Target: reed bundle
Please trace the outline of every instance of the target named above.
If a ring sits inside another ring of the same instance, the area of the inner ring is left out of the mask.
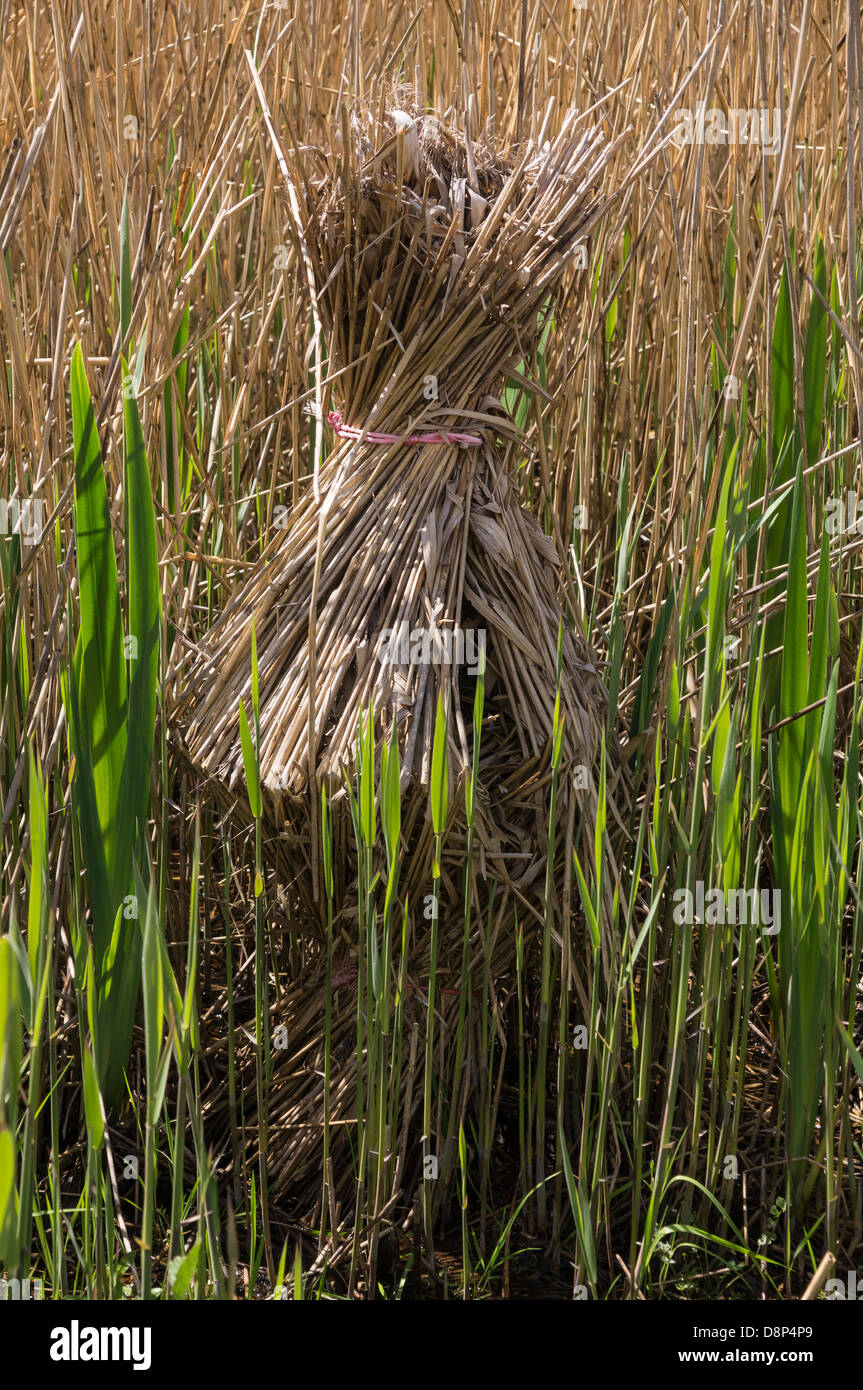
[[[272,829],[294,842],[307,837],[296,805],[314,775],[318,785],[352,765],[360,714],[371,702],[382,733],[398,723],[403,787],[428,785],[436,694],[449,685],[453,712],[450,766],[456,776],[471,763],[463,708],[469,683],[466,668],[485,634],[489,711],[495,732],[486,753],[498,784],[540,757],[550,740],[556,681],[559,553],[531,514],[518,507],[510,480],[517,435],[493,393],[527,361],[554,292],[603,206],[595,190],[612,148],[568,118],[554,140],[527,150],[517,161],[482,139],[471,141],[439,118],[408,111],[391,111],[348,128],[332,153],[303,150],[289,156],[295,236],[313,271],[332,382],[361,438],[342,438],[321,468],[318,483],[297,506],[287,535],[277,534],[249,581],[240,588],[207,638],[178,710],[190,759],[200,771],[242,796],[244,781],[237,703],[250,701],[250,632],[254,620],[260,676],[262,782]],[[572,606],[564,632],[562,686],[568,759],[593,768],[603,716],[603,692]],[[366,444],[361,435],[377,429],[406,437],[419,431],[472,432],[482,444]]]
[[[471,717],[476,669],[485,650],[485,706],[473,838],[478,922],[494,907],[488,939],[471,941],[471,970],[486,963],[500,982],[514,977],[516,913],[527,917],[529,933],[543,924],[544,871],[550,854],[555,866],[553,896],[567,922],[572,853],[580,834],[592,835],[596,763],[607,714],[605,693],[573,599],[559,603],[561,555],[534,517],[519,506],[513,482],[520,436],[498,398],[507,376],[527,380],[528,364],[564,276],[579,273],[585,237],[604,209],[601,174],[614,149],[570,113],[555,136],[506,153],[442,117],[382,104],[379,113],[344,120],[333,150],[296,149],[283,156],[295,253],[307,270],[327,354],[326,390],[316,391],[319,418],[334,396],[353,434],[338,439],[307,493],[220,617],[201,649],[176,712],[185,755],[221,799],[249,820],[237,706],[250,707],[252,625],[257,645],[265,859],[295,886],[309,930],[323,917],[319,855],[320,788],[327,785],[332,815],[335,931],[351,951],[357,918],[356,859],[348,791],[363,713],[371,708],[377,748],[396,731],[401,771],[402,898],[416,904],[429,891],[433,840],[428,791],[438,696],[449,705],[448,771],[461,789],[471,767]],[[314,1169],[318,1155],[325,986],[322,955],[281,1003],[295,1045],[274,1074],[270,1114],[293,1143],[272,1160],[276,1192]],[[462,951],[461,899],[466,852],[465,796],[452,793],[442,861],[441,1018],[457,1000]],[[334,1117],[355,1114],[356,1040],[348,1007],[334,1017],[334,1049],[344,1062],[330,1094]],[[555,844],[547,844],[553,720],[558,689],[564,729]],[[412,979],[428,973],[428,933],[411,925]],[[443,442],[408,442],[424,432],[437,432]],[[396,436],[390,443],[368,441],[369,431]],[[475,443],[448,442],[452,433],[473,436]],[[413,1091],[406,1067],[401,1089]]]

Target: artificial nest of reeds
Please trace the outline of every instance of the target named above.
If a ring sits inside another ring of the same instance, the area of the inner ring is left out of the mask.
[[[251,642],[254,623],[259,673],[260,749],[265,859],[292,889],[311,934],[322,922],[321,789],[326,786],[332,819],[334,928],[348,952],[356,916],[356,854],[349,794],[361,718],[372,709],[377,752],[395,728],[401,768],[402,899],[418,905],[431,889],[432,833],[428,788],[438,696],[449,710],[450,816],[443,842],[440,968],[444,1016],[461,964],[463,874],[467,849],[463,787],[472,761],[472,712],[479,651],[485,650],[485,703],[472,849],[477,921],[493,902],[492,973],[503,982],[514,972],[516,914],[530,934],[545,915],[553,720],[558,688],[563,721],[552,889],[558,913],[569,894],[572,852],[592,830],[601,732],[607,722],[606,696],[555,544],[518,500],[514,478],[521,440],[499,401],[506,379],[522,375],[560,284],[583,260],[585,237],[605,207],[600,178],[611,148],[571,113],[554,138],[504,152],[488,138],[469,139],[452,119],[383,104],[378,112],[346,117],[330,151],[304,147],[285,154],[288,222],[326,348],[327,384],[317,395],[318,410],[334,405],[360,438],[336,438],[307,492],[216,622],[190,671],[174,718],[185,756],[226,809],[250,824],[237,706],[251,710]],[[307,972],[291,1006],[292,1064],[276,1067],[276,1124],[292,1129],[296,1141],[275,1166],[276,1188],[299,1178],[315,1146],[308,1119],[321,1108],[321,1076],[314,1048],[324,1005]],[[344,1032],[345,1067],[334,1082],[333,1104],[351,1110],[352,1011],[345,1007],[333,1024]],[[421,979],[429,929],[420,912],[411,927],[411,975]],[[479,443],[404,443],[417,432],[470,433]],[[368,432],[396,434],[398,443],[369,442]]]

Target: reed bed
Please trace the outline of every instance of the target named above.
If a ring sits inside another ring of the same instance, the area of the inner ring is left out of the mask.
[[[795,1297],[860,1264],[861,1197],[860,469],[860,25],[858,8],[817,3],[545,6],[258,5],[184,0],[167,7],[0,1],[0,342],[0,602],[2,859],[0,961],[0,1266],[9,1277],[41,1276],[50,1297],[502,1296],[561,1287],[590,1298]],[[368,649],[400,610],[412,624],[425,596],[441,617],[490,632],[485,675],[381,668]],[[360,430],[477,433],[482,445],[401,447],[333,437],[329,409]],[[722,919],[704,897],[779,892],[780,924]],[[440,352],[437,402],[423,396],[425,353]],[[479,291],[507,313],[474,319]],[[397,342],[416,327],[416,362]]]

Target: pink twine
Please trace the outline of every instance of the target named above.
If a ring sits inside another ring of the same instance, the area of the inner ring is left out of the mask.
[[[331,411],[328,416],[328,422],[339,437],[358,439],[362,436],[365,442],[384,444],[407,444],[444,443],[457,444],[463,447],[483,444],[482,438],[473,434],[457,432],[449,432],[442,434],[437,432],[414,434],[405,436],[377,431],[370,431],[364,434],[360,428],[347,425],[343,422],[340,413]]]

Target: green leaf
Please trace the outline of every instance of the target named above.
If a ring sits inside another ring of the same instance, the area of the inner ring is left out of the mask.
[[[585,1266],[589,1283],[594,1286],[597,1275],[597,1267],[589,1204],[584,1202],[574,1178],[562,1124],[559,1124],[559,1142],[569,1200],[576,1226],[578,1244]]]
[[[40,946],[44,944],[43,937],[48,928],[49,895],[48,880],[47,805],[46,793],[32,746],[29,744],[29,815],[31,859],[28,908],[28,948],[31,979],[35,982],[38,974]]]
[[[16,1126],[17,1102],[22,1052],[22,1035],[18,969],[9,935],[0,937],[0,1031],[1,1046],[0,1051],[0,1121]]]
[[[105,1125],[104,1116],[95,1063],[92,1050],[92,1045],[89,1040],[83,1048],[84,1072],[84,1090],[85,1116],[89,1142],[94,1150],[99,1151],[104,1144]]]
[[[124,447],[127,587],[131,665],[128,701],[128,735],[118,818],[118,851],[111,888],[115,900],[124,894],[132,883],[131,853],[137,837],[144,837],[148,818],[159,674],[159,641],[161,618],[157,535],[152,488],[137,403],[132,393],[124,393]]]
[[[190,1289],[201,1254],[201,1241],[196,1241],[185,1255],[177,1255],[169,1262],[167,1274],[168,1293],[171,1300],[181,1300],[185,1299]]]
[[[18,1264],[18,1223],[16,1177],[16,1157],[15,1144],[12,1132],[5,1124],[0,1124],[0,1263],[6,1270],[15,1269]]]
[[[807,693],[807,704],[816,705],[825,696],[830,643],[830,600],[831,594],[829,538],[825,528],[822,538],[813,622]],[[816,741],[818,734],[820,711],[816,708],[810,712],[806,722],[806,743],[809,748]],[[829,775],[832,781],[832,767]]]
[[[667,712],[669,733],[672,737],[676,734],[680,721],[680,712],[681,706],[677,663],[675,659],[672,663],[669,685]]]
[[[727,518],[729,494],[734,473],[737,453],[737,443],[735,443],[726,466],[720,492],[710,554],[708,594],[706,661],[707,686],[711,685],[718,660],[725,628],[725,617],[727,578]]]
[[[200,867],[200,824],[196,820],[193,850],[189,915],[189,934],[187,952],[185,989],[181,1010],[178,1006],[179,992],[165,943],[164,932],[159,933],[163,956],[163,972],[172,993],[175,1017],[182,1021],[177,1031],[179,1036],[178,1059],[181,1070],[188,1068],[192,1053],[199,1047],[199,1030],[196,992],[198,975],[197,970],[199,931],[198,887]]]
[[[262,816],[262,801],[258,765],[255,750],[253,746],[248,719],[242,701],[239,701],[239,715],[242,751],[244,767],[252,815],[257,819]]]
[[[802,471],[802,461],[798,459],[792,515],[791,546],[787,587],[782,658],[780,705],[782,719],[792,720],[782,729],[779,747],[780,796],[782,811],[782,830],[787,846],[790,842],[797,815],[803,771],[806,725],[806,719],[793,717],[806,707],[809,686],[808,643],[807,548],[804,481]]]
[[[273,1293],[273,1299],[281,1301],[285,1298],[285,1291],[284,1280],[287,1257],[287,1239],[284,1240]]]
[[[590,931],[594,949],[598,950],[600,945],[600,933],[598,919],[591,898],[576,852],[572,851],[582,905],[584,909]]]
[[[804,927],[795,944],[790,993],[789,1047],[790,1111],[789,1151],[792,1161],[800,1161],[802,1168],[794,1175],[797,1182],[805,1180],[804,1161],[808,1158],[823,1081],[823,1044],[828,978],[827,963],[822,953],[817,921],[819,909],[817,900],[812,900]]]
[[[794,425],[794,333],[792,309],[788,278],[787,263],[783,268],[775,315],[772,345],[772,385],[774,460],[779,460],[782,448]],[[778,469],[772,481],[774,487],[786,479],[777,475]]]
[[[855,1047],[852,1040],[844,1027],[837,1020],[837,1027],[847,1050],[853,1066],[861,1083],[863,1083],[863,1058]]]
[[[389,744],[385,741],[381,750],[381,812],[388,866],[392,866],[398,854],[400,841],[401,819],[401,803],[399,753],[396,732],[396,726],[394,721],[392,728]]]
[[[561,710],[561,691],[558,685],[553,715],[552,764],[553,770],[559,767],[563,745],[565,719],[565,715]]]
[[[739,784],[736,772],[737,714],[735,709],[729,721],[717,790],[715,825],[715,841],[718,859],[726,864],[733,856],[740,836],[738,797]]]
[[[374,845],[376,834],[374,759],[374,715],[371,705],[362,717],[360,745],[359,805],[361,830],[364,844],[369,848]]]
[[[98,1036],[100,1043],[97,1054],[100,1067],[100,1085],[107,1105],[113,1107],[124,1092],[123,1075],[129,1056],[140,977],[139,929],[136,916],[125,917],[125,898],[117,910],[109,944],[100,966],[98,980]],[[130,904],[137,912],[137,902],[134,898]]]
[[[824,299],[813,293],[807,328],[803,367],[803,397],[807,463],[811,467],[818,459],[825,403],[827,339],[827,311],[826,307],[827,285],[826,261],[822,237],[819,233],[815,243],[813,283]]]
[[[597,893],[597,905],[601,900],[601,890],[604,854],[607,810],[606,797],[606,756],[605,733],[604,727],[601,732],[600,771],[594,830],[594,847]]]
[[[650,639],[642,669],[629,730],[630,739],[648,727],[651,722],[656,691],[656,680],[662,655],[666,647],[666,640],[670,623],[678,601],[677,590],[672,587],[664,602],[656,627]],[[611,691],[616,702],[619,685],[619,666],[618,662]],[[622,575],[618,574],[617,582],[621,592],[625,586],[626,574],[625,567]],[[625,561],[630,553],[622,541],[619,557]],[[624,529],[627,534],[632,516],[631,512]],[[610,696],[613,711],[615,705]]]
[[[322,832],[323,862],[325,889],[328,899],[332,899],[333,894],[332,841],[332,831],[330,817],[328,811],[326,788],[322,786]]]
[[[142,953],[142,984],[145,1037],[145,1059],[147,1083],[147,1107],[148,1123],[155,1125],[161,1108],[159,1092],[162,1024],[165,1013],[164,986],[160,940],[161,934],[157,915],[156,898],[152,885],[146,890],[139,880],[139,894],[145,894],[145,908]]]
[[[605,329],[606,341],[610,342],[613,339],[617,324],[618,316],[618,297],[615,296],[606,315],[605,322]]]
[[[442,691],[438,696],[433,742],[431,776],[431,811],[434,834],[440,836],[446,824],[448,789],[447,751],[448,721]]]
[[[115,882],[117,861],[117,819],[126,750],[126,676],[117,569],[108,499],[94,412],[79,343],[74,351],[71,367],[71,396],[75,463],[74,510],[79,586],[81,657],[76,752],[88,743],[96,808],[104,847],[109,883]]]

